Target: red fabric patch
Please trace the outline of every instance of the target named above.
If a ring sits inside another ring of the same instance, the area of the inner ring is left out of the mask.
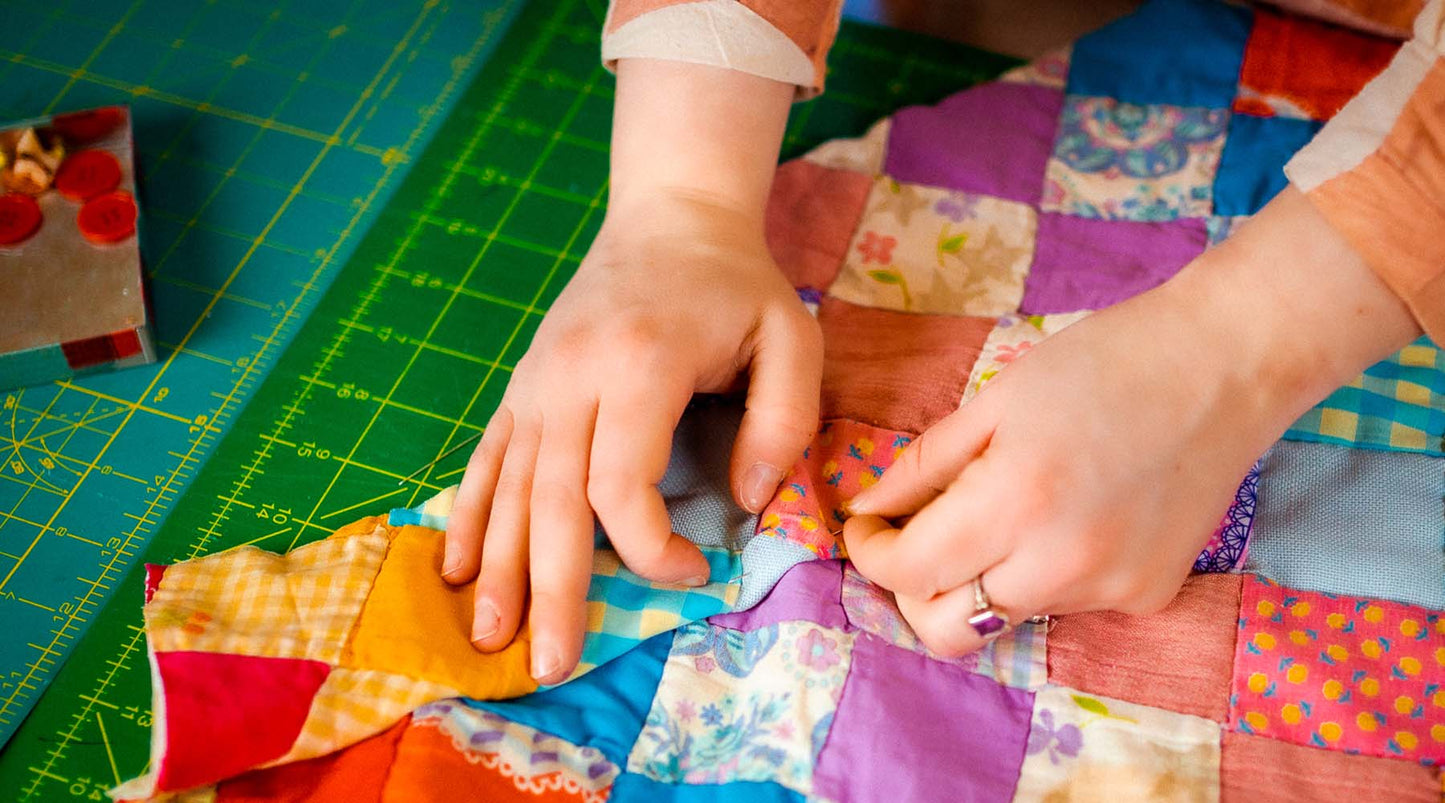
[[[996,318],[916,314],[860,306],[827,296],[820,303],[818,318],[824,334],[825,349],[821,418],[848,418],[888,429],[920,433],[958,408],[971,371]]]
[[[1400,44],[1396,41],[1375,37],[1297,16],[1279,14],[1263,8],[1255,8],[1254,25],[1247,45],[1241,70],[1240,93],[1234,104],[1234,111],[1259,116],[1287,116],[1326,121],[1387,66]]]
[[[139,335],[133,329],[120,332],[61,344],[61,348],[70,367],[76,369],[99,365],[139,354],[141,350]]]
[[[386,731],[331,754],[303,761],[250,772],[222,783],[217,787],[217,803],[381,803],[387,788],[387,779],[396,758],[398,744],[412,721],[408,715]]]
[[[149,603],[158,589],[167,567],[165,565],[149,564],[145,564],[145,570],[144,593],[144,602]]]
[[[298,736],[317,691],[329,673],[330,665],[317,661],[194,652],[162,652],[155,655],[164,696],[165,714],[165,752],[157,777],[156,792],[180,790],[216,782],[286,754]]]
[[[777,263],[795,287],[826,290],[837,275],[848,250],[851,238],[861,216],[873,179],[861,173],[824,167],[804,160],[796,160],[781,164],[775,175],[766,210],[765,229],[767,245]]]
[[[1291,744],[1274,739],[1225,731],[1221,741],[1220,803],[1257,803],[1261,801],[1283,799],[1310,801],[1334,800],[1355,803],[1439,803],[1442,794],[1435,769],[1412,762],[1346,754],[1337,750],[1325,750]]]
[[[1191,575],[1173,602],[1164,611],[1144,617],[1112,612],[1093,612],[1061,616],[1048,636],[1049,682],[1100,695],[1208,718],[1223,723],[1227,714],[1242,577],[1230,574]]]

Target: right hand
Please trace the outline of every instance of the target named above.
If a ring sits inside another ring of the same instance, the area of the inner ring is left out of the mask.
[[[690,193],[660,193],[641,204],[614,206],[579,270],[544,319],[469,463],[450,516],[443,569],[444,579],[457,585],[477,578],[472,642],[483,651],[502,649],[514,638],[530,591],[531,670],[539,683],[558,683],[571,673],[581,653],[592,558],[594,511],[627,568],[650,580],[696,586],[709,582],[709,565],[695,544],[673,532],[657,485],[668,464],[672,433],[693,394],[730,391],[748,378],[746,410],[731,459],[731,483],[738,504],[756,513],[768,502],[786,471],[799,459],[817,428],[822,357],[822,333],[766,250],[760,217]]]

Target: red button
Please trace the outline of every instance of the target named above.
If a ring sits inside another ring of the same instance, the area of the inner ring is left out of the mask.
[[[40,227],[42,220],[42,213],[36,201],[30,196],[18,193],[8,193],[0,196],[0,245],[12,245],[20,243],[32,236]]]
[[[116,191],[87,201],[82,207],[77,218],[77,224],[82,234],[92,242],[100,244],[117,243],[134,235],[137,211],[134,200],[130,194],[124,191]]]
[[[108,152],[100,150],[84,150],[68,156],[62,163],[52,184],[60,193],[73,200],[84,201],[112,191],[119,185],[121,178],[121,168],[116,158]]]

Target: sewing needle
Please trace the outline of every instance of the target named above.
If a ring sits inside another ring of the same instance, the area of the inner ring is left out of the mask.
[[[398,486],[404,485],[408,481],[418,476],[444,459],[465,447],[479,440],[484,433],[480,431],[448,449],[429,462],[415,470],[410,474],[398,481]]]

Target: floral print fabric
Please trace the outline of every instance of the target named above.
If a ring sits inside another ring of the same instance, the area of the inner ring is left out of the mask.
[[[822,558],[841,557],[840,542],[836,537],[847,517],[842,505],[858,493],[876,482],[913,438],[910,434],[873,427],[844,419],[825,422],[804,455],[804,459],[785,478],[776,496],[760,515],[758,535],[782,539],[801,545]]]
[[[1023,295],[1024,279],[1031,261],[1037,220],[1034,209],[1025,204],[959,191],[900,182],[887,177],[877,177],[839,275],[828,294],[857,304],[909,312],[990,316],[1016,311]]]
[[[1163,801],[1213,801],[1219,796],[1220,726],[1211,720],[1051,686],[1036,692],[1034,714],[1019,782],[1013,800],[1020,801],[1114,800]]]
[[[773,781],[806,795],[812,791],[813,767],[829,731],[851,660],[853,634],[794,620],[743,633],[697,622],[678,631],[647,720],[628,760],[628,770],[668,784],[721,784],[736,781]]]
[[[1125,103],[1112,98],[1069,96],[1065,102],[1053,156],[1049,162],[1041,209],[1092,218],[1143,221],[1159,221],[1208,216],[1212,209],[1212,185],[1224,144],[1229,114],[1228,110]]]

